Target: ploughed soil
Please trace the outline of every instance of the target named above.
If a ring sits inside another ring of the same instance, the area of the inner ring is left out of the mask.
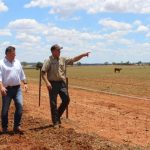
[[[62,127],[58,129],[54,129],[52,125],[51,119],[49,102],[47,93],[47,89],[43,86],[42,89],[40,106],[39,108],[38,93],[38,86],[31,85],[27,93],[24,93],[24,108],[22,120],[22,125],[23,133],[14,134],[12,130],[13,126],[14,105],[12,101],[9,113],[9,130],[7,134],[0,133],[0,149],[5,150],[128,150],[141,149],[150,150],[150,100],[141,100],[130,98],[105,94],[101,93],[82,90],[71,88],[69,89],[70,97],[70,103],[68,111],[68,119],[66,119],[66,111],[61,119],[62,123]],[[58,96],[58,106],[60,102],[60,98]]]

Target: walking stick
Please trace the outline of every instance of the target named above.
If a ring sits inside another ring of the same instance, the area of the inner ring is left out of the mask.
[[[39,73],[39,105],[40,107],[41,95],[41,71],[43,64],[40,62],[39,61],[36,65],[36,69],[38,70],[38,68],[40,72]]]
[[[38,69],[40,70],[39,77],[39,105],[40,107],[41,95],[41,67]]]
[[[68,77],[66,77],[66,83],[67,91],[69,100],[70,102],[70,99],[68,89]],[[67,105],[66,112],[66,117],[68,120],[69,115],[68,114],[68,107]]]

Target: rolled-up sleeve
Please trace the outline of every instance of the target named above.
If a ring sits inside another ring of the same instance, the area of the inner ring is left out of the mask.
[[[49,59],[46,59],[46,61],[45,59],[41,70],[44,72],[47,72],[50,68],[50,64]]]
[[[24,72],[23,69],[21,69],[20,80],[26,80],[26,77]]]
[[[73,58],[67,58],[66,56],[65,61],[66,65],[73,65]]]
[[[20,79],[21,81],[26,80],[26,77],[24,71],[20,62],[19,61],[20,69]]]

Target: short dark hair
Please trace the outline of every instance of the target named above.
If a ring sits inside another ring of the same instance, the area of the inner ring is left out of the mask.
[[[7,52],[15,51],[15,47],[11,46],[8,46],[5,51],[5,54],[9,53]]]
[[[55,50],[60,50],[64,48],[58,45],[59,44],[54,44],[51,48],[51,52]]]

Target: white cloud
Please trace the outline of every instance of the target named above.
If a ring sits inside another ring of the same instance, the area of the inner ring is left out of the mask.
[[[73,12],[73,10],[69,9],[68,9],[54,8],[50,10],[49,13],[50,14],[59,14],[60,15],[62,19],[67,18],[71,16]]]
[[[49,27],[45,34],[46,42],[47,43],[49,43],[51,45],[55,43],[59,43],[59,44],[67,47],[65,48],[66,50],[67,51],[71,51],[71,49],[73,49],[72,51],[73,53],[80,52],[84,49],[89,49],[89,48],[91,44],[94,40],[98,41],[103,38],[102,37],[100,34],[95,33],[81,32],[77,30],[73,29],[70,30],[68,29],[59,28],[54,26],[50,26],[52,27]],[[66,49],[66,48],[69,47],[68,49]]]
[[[26,49],[25,52],[18,51],[17,54],[22,61],[41,61],[50,55],[49,47],[53,44],[58,43],[64,47],[64,51],[62,51],[62,55],[67,56],[74,56],[83,52],[88,51],[92,52],[94,58],[89,58],[88,61],[99,62],[107,61],[111,62],[113,60],[115,61],[126,60],[127,57],[131,62],[133,59],[128,57],[129,53],[136,58],[137,54],[139,59],[140,61],[140,57],[139,53],[146,52],[146,56],[149,55],[148,49],[150,45],[136,42],[136,38],[132,37],[129,40],[126,35],[129,33],[133,34],[131,25],[123,22],[120,22],[109,19],[105,19],[100,22],[105,27],[115,29],[117,30],[110,33],[110,32],[105,33],[101,34],[97,31],[97,33],[93,32],[84,31],[80,31],[76,29],[71,29],[61,28],[50,23],[44,24],[41,23],[36,20],[32,19],[19,19],[12,21],[8,24],[8,29],[4,29],[13,33],[13,37],[14,41],[10,41],[16,44],[18,50]],[[121,54],[125,55],[120,58],[112,57],[116,53]],[[142,23],[136,23],[133,20],[133,26],[135,23],[137,27],[142,26]],[[35,57],[29,56],[33,53]],[[37,50],[40,54],[36,54]],[[137,53],[136,50],[139,52]],[[23,57],[28,56],[30,57]],[[94,52],[91,51],[94,50]]]
[[[77,16],[79,17],[73,17],[69,20],[75,21],[77,21],[81,20],[81,17]]]
[[[150,38],[150,31],[147,35],[146,33],[146,37]]]
[[[8,24],[8,28],[10,28],[10,29],[20,33],[20,32],[27,33],[32,34],[30,33],[34,34],[38,34],[45,31],[44,27],[46,26],[39,23],[34,19],[18,19],[14,21],[12,21]]]
[[[137,28],[137,32],[145,32],[149,31],[149,28],[143,25],[141,25]]]
[[[110,40],[121,40],[122,37],[128,33],[125,31],[115,31],[117,32],[113,32],[108,34],[104,34],[105,39]]]
[[[11,36],[12,35],[10,31],[7,29],[0,29],[0,36]]]
[[[16,37],[17,39],[22,41],[24,43],[33,43],[31,44],[35,43],[39,43],[41,39],[40,36],[35,36],[24,33],[20,33],[16,35]]]
[[[8,41],[3,41],[5,42],[0,42],[0,49],[4,49],[11,43]]]
[[[27,4],[25,4],[25,8],[36,7],[47,7],[52,5],[53,4],[52,1],[46,0],[33,0]]]
[[[110,28],[118,30],[130,30],[131,29],[131,25],[127,23],[119,22],[114,20],[108,19],[102,19],[104,20],[100,20],[99,23],[100,24],[107,28]]]
[[[150,13],[150,0],[143,1],[139,0],[81,0],[72,0],[74,1],[66,0],[59,0],[59,2],[56,0],[33,0],[31,1],[25,5],[26,8],[35,7],[49,7],[51,8],[50,12],[53,13],[61,14],[72,13],[73,11],[80,10],[84,10],[89,13],[109,12],[115,12],[134,13]]]
[[[30,29],[28,28],[34,28],[39,24],[35,21],[37,20],[31,19],[17,19],[19,20],[11,21],[8,26],[8,27],[13,28],[20,29],[25,28],[28,29],[26,28]]]
[[[5,41],[1,42],[0,40],[0,52],[1,60],[3,56],[4,58],[5,54],[5,50],[7,46],[8,47],[10,44],[10,42],[9,41]]]
[[[0,2],[0,12],[3,12],[8,11],[8,7],[1,1]]]
[[[82,32],[74,29],[70,29],[60,28],[49,23],[44,25],[40,23],[35,20],[29,19],[17,19],[19,20],[12,21],[8,24],[8,28],[13,32],[14,39],[15,37],[19,43],[20,44],[26,45],[26,49],[30,49],[30,47],[35,47],[35,45],[43,45],[43,48],[41,49],[45,49],[46,45],[49,44],[49,46],[55,43],[61,44],[62,45],[66,45],[66,47],[75,47],[72,49],[75,49],[79,51],[84,47],[84,48],[88,48],[90,44],[91,41],[92,43],[95,39],[97,41],[103,38],[102,35],[98,34],[99,33],[86,32]],[[70,49],[71,48],[67,49],[70,50]]]
[[[133,25],[134,25],[138,26],[142,24],[143,23],[139,20],[135,20],[133,23]]]

